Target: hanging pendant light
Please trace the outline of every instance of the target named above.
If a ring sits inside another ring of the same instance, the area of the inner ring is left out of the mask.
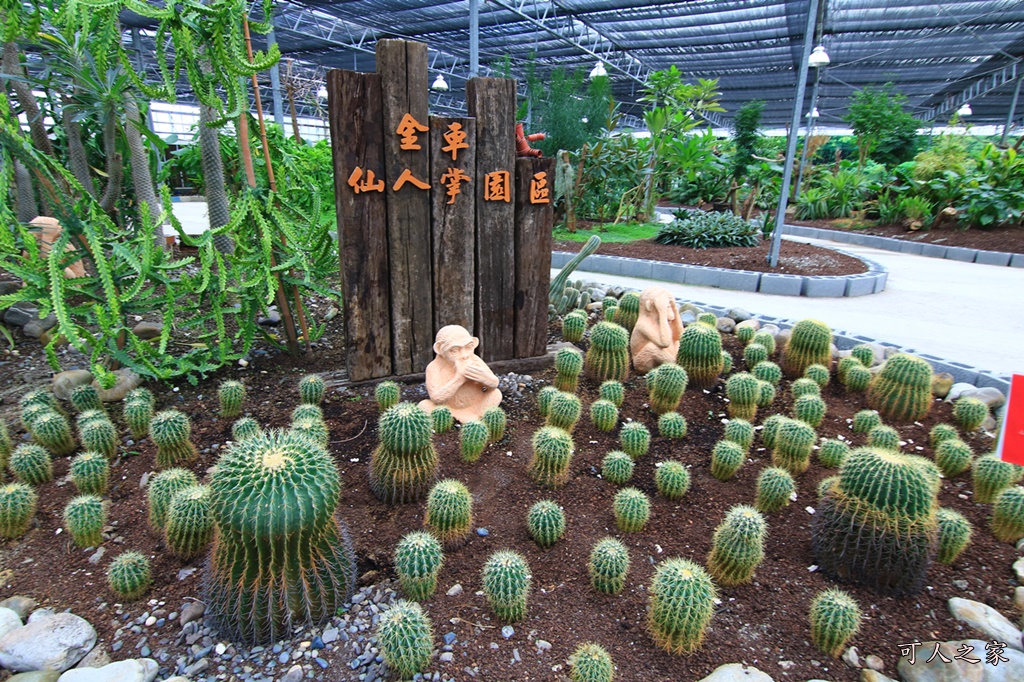
[[[599,77],[603,77],[608,75],[602,61],[599,60],[591,71],[589,75],[589,79],[593,79]]]
[[[970,116],[974,113],[969,102],[963,104],[957,111],[957,115],[961,117]]]
[[[328,97],[328,91],[325,86],[321,86],[317,91],[317,95],[318,99],[323,100]]]
[[[807,116],[813,119],[819,118],[820,114],[818,108],[814,107],[811,112],[808,113]]]
[[[830,59],[823,46],[818,44],[813,50],[808,59],[808,66],[815,68],[821,67],[830,64]]]
[[[431,86],[431,90],[441,92],[445,92],[449,91],[449,86],[442,74],[439,73],[434,81]]]

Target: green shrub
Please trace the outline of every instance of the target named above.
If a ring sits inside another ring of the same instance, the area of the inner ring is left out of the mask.
[[[395,566],[403,592],[408,600],[423,601],[431,598],[436,590],[437,576],[444,562],[442,546],[432,534],[420,531],[407,533],[399,542],[395,552]]]
[[[510,623],[522,620],[526,615],[528,596],[532,582],[530,569],[525,557],[516,552],[508,550],[500,550],[493,553],[484,564],[482,578],[484,595],[495,616],[502,622]]]
[[[107,571],[108,584],[112,592],[121,599],[127,601],[132,601],[142,596],[148,589],[151,582],[151,576],[149,560],[145,555],[135,551],[125,551],[118,555],[109,565]]]
[[[680,439],[686,437],[688,426],[685,418],[677,412],[666,412],[661,415],[658,420],[658,433],[663,437],[671,439]]]
[[[649,498],[637,488],[630,487],[621,489],[613,498],[613,509],[617,526],[621,532],[641,532],[649,519],[651,510]]]
[[[460,481],[453,479],[446,479],[434,484],[427,497],[424,525],[443,545],[451,546],[464,539],[469,535],[473,520],[473,507],[472,496],[468,488]]]
[[[953,510],[945,508],[940,508],[937,513],[938,527],[938,552],[936,556],[937,561],[944,564],[952,564],[969,544],[971,539],[973,529],[969,521],[961,514]]]
[[[762,470],[757,478],[756,489],[755,506],[758,511],[765,512],[776,511],[788,505],[791,501],[791,497],[796,490],[795,482],[790,473],[784,469],[776,467],[769,467]]]
[[[0,538],[17,538],[22,536],[28,529],[37,507],[38,495],[31,486],[18,482],[0,485]]]
[[[622,485],[629,481],[632,477],[635,465],[633,460],[627,453],[620,451],[611,451],[603,458],[601,474],[604,479],[616,485]]]
[[[552,426],[546,426],[537,430],[534,434],[531,441],[532,449],[532,458],[528,469],[530,477],[537,483],[551,487],[558,487],[568,482],[569,470],[574,449],[574,445],[571,435],[565,430]]]
[[[627,548],[618,539],[607,537],[595,544],[590,555],[588,563],[588,572],[594,589],[605,594],[618,594],[623,589],[624,581],[631,563]]]
[[[730,247],[753,247],[760,243],[759,226],[731,213],[721,212],[710,212],[694,209],[682,209],[675,212],[675,219],[660,228],[655,241],[662,244],[677,245],[695,249]]]
[[[660,462],[656,465],[655,476],[655,482],[658,493],[669,500],[675,501],[681,499],[690,488],[690,476],[688,470],[679,462],[670,460],[664,462]]]
[[[722,585],[733,586],[750,582],[756,569],[764,559],[764,542],[767,532],[766,522],[761,514],[754,508],[746,505],[736,505],[728,511],[724,520],[715,530],[712,540],[712,548],[707,559],[707,567],[710,574]]]
[[[404,679],[410,678],[428,666],[433,653],[433,634],[431,621],[418,603],[400,600],[381,614],[376,633],[381,655],[389,668],[395,671]]]
[[[832,588],[819,593],[812,602],[810,610],[811,640],[816,647],[833,658],[839,658],[847,644],[860,628],[862,614],[858,605],[851,595],[841,590]]]
[[[531,537],[540,547],[545,548],[549,547],[559,540],[564,534],[566,525],[565,513],[561,507],[551,500],[541,500],[531,506],[527,514],[527,528]]]
[[[715,610],[717,594],[714,584],[705,570],[694,562],[680,558],[672,558],[664,561],[657,567],[649,588],[648,629],[656,645],[672,654],[692,653],[700,647]]]

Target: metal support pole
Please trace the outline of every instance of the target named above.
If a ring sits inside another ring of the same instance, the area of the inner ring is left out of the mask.
[[[810,107],[806,116],[807,120],[804,144],[803,146],[797,181],[793,197],[794,201],[799,198],[802,185],[802,181],[808,157],[808,148],[815,120],[812,115],[815,110],[819,86],[821,67],[816,70],[816,75],[811,94]]]
[[[469,73],[470,77],[477,77],[479,70],[479,0],[470,0],[470,24],[469,28],[470,36],[470,62]]]
[[[1021,89],[1021,85],[1024,80],[1024,74],[1017,79],[1009,111],[1002,133],[1000,141],[1000,146],[1004,146],[1006,143],[1008,132],[1012,124],[1015,115]]]
[[[270,73],[273,115],[275,123],[283,128],[284,123],[283,98],[282,97],[280,76],[278,63],[270,67]],[[270,30],[267,35],[268,49],[277,44],[273,18],[271,18],[270,26]]]
[[[798,68],[797,84],[789,133],[786,158],[784,166],[781,189],[768,261],[771,267],[777,267],[781,244],[782,228],[785,218],[796,147],[804,101],[808,68],[808,61],[812,50],[818,9],[818,0],[808,0],[808,18],[801,58]]]

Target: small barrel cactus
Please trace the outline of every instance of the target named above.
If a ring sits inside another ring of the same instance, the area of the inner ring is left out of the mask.
[[[198,481],[195,475],[191,471],[181,468],[172,468],[159,473],[149,482],[147,495],[149,512],[148,519],[151,527],[162,533],[165,527],[167,511],[175,495],[182,490],[198,485]]]
[[[198,458],[198,452],[190,440],[191,432],[191,422],[186,415],[176,410],[166,410],[155,414],[150,423],[150,437],[157,447],[156,464],[158,468],[163,469],[188,463]]]
[[[46,410],[34,418],[31,430],[35,441],[47,449],[56,456],[65,456],[73,452],[77,446],[69,424],[64,416],[52,410]]]
[[[603,312],[604,312],[603,320],[609,322],[614,322],[618,307],[619,306],[613,305],[612,306],[605,308]]]
[[[575,348],[563,347],[557,351],[555,358],[556,377],[553,384],[558,390],[571,393],[576,393],[579,377],[583,369],[584,361],[582,353]]]
[[[819,321],[807,319],[798,322],[793,328],[782,354],[782,368],[787,376],[794,379],[802,376],[808,366],[815,364],[830,366],[831,359],[832,330],[825,324]]]
[[[64,510],[64,522],[75,544],[80,547],[92,547],[99,546],[102,542],[102,531],[107,521],[107,506],[103,499],[95,495],[81,495],[69,501]]]
[[[488,429],[489,442],[496,442],[501,440],[505,434],[507,423],[507,416],[504,410],[496,405],[485,410],[481,416],[481,420]]]
[[[762,443],[766,448],[770,450],[774,448],[776,441],[777,432],[780,425],[789,418],[784,415],[778,414],[773,414],[764,420],[761,436]]]
[[[769,361],[765,361],[757,364],[750,372],[758,379],[769,383],[776,387],[781,381],[783,376],[781,368],[776,363]]]
[[[646,426],[639,422],[630,422],[623,425],[619,433],[621,449],[628,454],[635,460],[647,453],[650,445],[651,436],[649,431]]]
[[[732,372],[734,363],[732,355],[728,351],[724,350],[721,353],[723,364],[722,374],[728,374]]]
[[[689,489],[691,482],[689,472],[679,461],[670,460],[656,464],[655,477],[655,482],[658,493],[669,500],[676,501],[682,498]]]
[[[796,490],[796,484],[791,474],[784,469],[776,467],[769,467],[762,470],[757,478],[756,487],[755,506],[758,511],[765,512],[774,512],[790,504],[792,495]]]
[[[590,411],[591,421],[598,430],[606,432],[613,431],[617,425],[619,416],[618,409],[613,403],[607,400],[600,399],[592,403]]]
[[[155,400],[149,389],[139,388],[130,392],[124,401],[122,411],[123,417],[132,434],[133,438],[140,439],[148,435],[151,420],[154,413]]]
[[[730,376],[726,382],[726,395],[729,401],[728,410],[730,418],[737,418],[752,422],[756,416],[761,382],[751,373],[737,373]]]
[[[541,500],[531,506],[527,514],[527,528],[531,537],[540,547],[545,548],[549,547],[559,540],[564,534],[566,526],[566,520],[564,510],[551,500]]]
[[[731,441],[721,440],[716,443],[712,450],[710,472],[719,481],[729,481],[742,466],[746,459],[746,450],[740,445]]]
[[[974,456],[972,448],[958,438],[941,441],[934,450],[935,463],[947,478],[952,478],[970,469]]]
[[[478,461],[485,449],[490,439],[490,431],[484,422],[477,420],[464,423],[460,429],[460,452],[463,461],[470,463]]]
[[[874,428],[868,433],[867,442],[869,446],[895,451],[900,451],[900,436],[897,430],[887,425],[882,424]]]
[[[761,363],[768,360],[768,351],[762,344],[754,342],[744,347],[743,354],[747,369],[751,371]]]
[[[1003,542],[1014,543],[1024,537],[1024,487],[1018,486],[1013,486],[1005,489],[997,496],[993,505],[990,527],[996,538]]]
[[[437,476],[438,458],[432,442],[431,419],[422,409],[411,403],[399,403],[385,411],[378,420],[378,432],[380,443],[371,458],[370,486],[376,497],[387,504],[402,504],[422,499]],[[486,426],[479,424],[482,433],[479,438],[486,444],[487,434]]]
[[[443,405],[435,407],[431,412],[432,427],[435,434],[442,434],[447,432],[454,427],[454,418],[449,408]]]
[[[814,364],[807,367],[804,373],[804,377],[815,381],[821,389],[825,387],[829,384],[830,378],[830,371],[827,366],[820,364]]]
[[[758,390],[758,395],[756,405],[759,408],[766,408],[771,406],[775,400],[776,396],[776,388],[769,382],[763,381],[759,381]]]
[[[21,409],[21,424],[26,431],[32,433],[35,421],[42,415],[57,411],[43,403],[35,402],[27,405]]]
[[[321,447],[326,449],[329,443],[329,433],[326,424],[323,420],[311,417],[302,417],[293,421],[291,430],[294,432],[310,439]]]
[[[720,584],[732,586],[750,582],[756,569],[764,559],[764,541],[767,534],[767,525],[763,516],[754,508],[747,505],[736,505],[728,511],[724,520],[715,530],[712,540],[712,547],[707,560],[708,571]]]
[[[932,366],[924,359],[904,353],[897,353],[886,361],[876,376],[872,379],[868,388],[867,399],[868,405],[879,412],[885,419],[901,423],[918,421],[926,417],[930,410],[933,400],[931,391],[933,376]],[[851,378],[848,372],[847,379]]]
[[[866,391],[869,387],[873,376],[869,370],[862,366],[853,366],[846,372],[843,383],[848,392],[859,393]]]
[[[969,544],[973,533],[972,525],[963,515],[953,510],[945,508],[940,508],[937,513],[938,527],[938,550],[935,561],[947,565],[952,564]]]
[[[424,525],[443,545],[451,546],[466,538],[470,534],[473,518],[473,506],[472,495],[467,487],[460,481],[453,479],[446,479],[434,484],[427,497]]]
[[[687,435],[688,426],[685,418],[677,412],[666,412],[659,417],[658,422],[658,431],[660,436],[674,440],[683,438]]]
[[[766,350],[769,357],[774,356],[777,349],[775,337],[769,330],[760,330],[755,333],[750,343],[762,345]]]
[[[151,583],[151,573],[149,559],[144,555],[135,551],[125,551],[118,555],[109,565],[107,571],[108,584],[112,592],[122,600],[131,601],[139,598],[147,591]]]
[[[609,653],[597,643],[589,642],[580,645],[569,658],[571,682],[612,682],[614,678],[614,663]]]
[[[82,446],[85,450],[104,454],[109,460],[117,456],[118,432],[114,424],[107,418],[101,419],[94,419],[79,425],[79,434]]]
[[[588,375],[596,381],[604,381],[608,380],[623,381],[628,376],[630,364],[629,351],[629,331],[618,324],[607,322],[599,322],[591,329],[590,342],[585,359],[585,368]]]
[[[631,333],[639,317],[640,305],[640,297],[637,292],[631,291],[623,294],[619,300],[614,320],[616,324],[620,325]]]
[[[415,531],[407,534],[399,541],[395,553],[395,567],[403,592],[408,599],[415,601],[423,601],[431,598],[436,590],[437,577],[444,561],[442,546],[434,536],[427,532]]]
[[[650,501],[646,494],[636,488],[631,487],[622,489],[613,497],[613,509],[617,526],[621,532],[641,532],[650,518],[651,508]]]
[[[817,435],[813,427],[801,421],[790,419],[786,419],[779,424],[775,437],[775,441],[772,453],[772,464],[782,468],[797,476],[807,470]]]
[[[953,414],[954,419],[960,427],[966,432],[972,432],[980,428],[989,415],[989,408],[987,404],[977,398],[969,397],[961,397],[954,403]]]
[[[812,600],[809,617],[812,641],[816,647],[828,655],[837,658],[842,654],[847,644],[860,628],[862,614],[857,602],[846,591],[832,588],[821,592]]]
[[[539,391],[537,395],[538,411],[541,416],[547,418],[550,411],[550,404],[554,397],[561,392],[553,386],[545,386]]]
[[[562,335],[564,340],[571,343],[577,343],[584,337],[587,326],[587,318],[585,314],[577,314],[573,312],[563,318],[562,323]]]
[[[959,433],[956,427],[945,423],[938,423],[929,432],[929,445],[934,449],[942,442],[946,440],[959,439]]]
[[[324,423],[325,422],[322,410],[318,405],[308,404],[303,403],[297,406],[290,415],[293,425],[301,420],[312,419]]]
[[[735,327],[735,334],[738,340],[745,344],[749,344],[753,339],[758,330],[748,324],[741,323]]]
[[[560,392],[550,400],[546,424],[563,429],[569,432],[573,431],[582,413],[582,405],[580,400],[575,394]]]
[[[384,412],[399,403],[401,399],[401,388],[395,381],[381,381],[375,388],[375,398],[381,412]]]
[[[310,374],[304,376],[300,381],[298,386],[300,399],[301,403],[317,405],[321,404],[325,393],[325,382],[318,374]]]
[[[817,495],[819,498],[824,496],[839,480],[839,475],[823,478],[818,484],[816,488]]]
[[[630,557],[627,548],[618,539],[607,537],[595,544],[590,555],[588,563],[588,570],[594,590],[607,594],[618,594],[624,588],[624,582],[630,566]]]
[[[17,538],[22,536],[27,530],[35,513],[38,501],[38,495],[31,486],[18,482],[0,484],[0,538]]]
[[[711,327],[716,328],[717,326],[717,317],[714,313],[710,312],[702,312],[697,315],[696,321]]]
[[[54,411],[60,412],[60,407],[58,401],[50,391],[40,388],[28,392],[19,399],[19,408],[23,411],[30,406],[40,405]]]
[[[204,553],[213,538],[213,521],[209,488],[205,486],[192,486],[174,493],[166,513],[165,536],[169,549],[182,560],[188,561]]]
[[[242,417],[234,422],[232,426],[232,440],[236,442],[240,442],[249,438],[261,435],[263,432],[258,422],[253,417]]]
[[[852,424],[852,432],[866,434],[883,423],[881,417],[876,410],[860,410],[854,416]]]
[[[599,388],[599,395],[600,399],[608,400],[614,404],[617,408],[621,408],[625,395],[625,389],[621,382],[614,380],[607,380],[602,383]]]
[[[376,633],[380,653],[389,669],[396,671],[403,679],[409,679],[427,667],[433,654],[433,633],[431,621],[418,603],[401,599],[381,614]]]
[[[665,363],[651,371],[647,376],[647,385],[649,393],[649,403],[652,410],[658,415],[676,410],[688,383],[688,376],[685,369],[673,363]]]
[[[98,390],[92,383],[77,386],[71,392],[69,398],[74,410],[79,413],[91,410],[105,411],[103,404],[100,398]]]
[[[696,563],[683,558],[670,558],[658,565],[649,588],[648,629],[656,645],[672,654],[692,653],[700,647],[715,610],[717,594],[714,584],[706,571]]]
[[[85,452],[76,456],[72,461],[70,467],[70,472],[73,483],[80,494],[103,495],[107,492],[109,477],[109,464],[105,454],[94,452]]]
[[[619,485],[627,483],[632,477],[635,465],[632,458],[624,452],[620,451],[611,451],[603,458],[601,474],[604,479],[614,484]]]
[[[38,486],[51,481],[53,477],[52,462],[50,454],[46,449],[40,446],[31,444],[21,444],[10,455],[9,468],[11,472],[17,480],[31,486]]]
[[[565,430],[552,426],[546,426],[537,430],[534,434],[531,441],[532,449],[532,458],[528,469],[530,477],[537,483],[551,487],[559,487],[568,481],[570,465],[574,449],[574,445],[571,435]]]
[[[849,356],[839,359],[837,366],[837,376],[840,382],[845,385],[848,371],[854,367],[865,367],[856,357]]]
[[[228,380],[221,383],[218,390],[218,394],[220,405],[220,416],[224,418],[234,418],[241,415],[246,393],[245,385],[240,382],[235,380]]]
[[[685,328],[681,337],[676,362],[686,370],[691,385],[698,389],[709,389],[714,386],[723,370],[721,334],[713,327],[699,324],[691,324]]]
[[[846,442],[836,439],[830,439],[822,442],[819,447],[817,455],[818,460],[821,465],[827,467],[840,467],[850,451],[850,447]]]
[[[723,439],[734,442],[741,446],[746,451],[748,452],[753,443],[755,432],[753,425],[748,421],[740,419],[732,419],[725,425],[723,433]]]
[[[523,619],[526,614],[528,597],[532,580],[528,563],[521,554],[508,550],[500,550],[493,553],[485,562],[482,573],[483,592],[488,603],[497,618],[501,621],[508,623],[516,622]]]
[[[870,367],[875,364],[874,360],[875,356],[872,347],[866,344],[858,344],[851,349],[851,357],[856,358],[859,362],[866,367]]]
[[[821,388],[817,383],[810,379],[801,377],[791,383],[790,392],[794,400],[805,395],[811,395],[820,396]]]
[[[795,418],[806,423],[815,428],[819,426],[824,419],[827,408],[825,401],[820,396],[811,394],[805,394],[795,400],[793,406],[793,414]]]

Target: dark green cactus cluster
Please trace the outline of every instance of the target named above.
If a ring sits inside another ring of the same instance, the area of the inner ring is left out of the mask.
[[[470,534],[473,518],[473,508],[472,495],[467,487],[460,481],[453,479],[446,479],[434,484],[427,497],[424,525],[443,545],[452,546],[463,540]]]
[[[746,366],[751,371],[761,363],[768,360],[768,351],[764,346],[758,343],[751,343],[744,348],[743,355]]]
[[[952,478],[970,469],[974,458],[974,453],[970,446],[957,438],[941,441],[934,449],[934,456],[935,462],[946,478]]]
[[[869,446],[895,451],[900,451],[900,435],[896,429],[887,425],[882,424],[874,428],[868,433],[867,442]]]
[[[569,658],[571,672],[570,677],[571,682],[611,682],[614,678],[614,663],[609,653],[597,643],[589,642],[580,645]]]
[[[51,481],[53,477],[52,462],[50,454],[46,449],[40,446],[31,444],[21,444],[11,454],[8,466],[10,471],[18,481],[34,487]]]
[[[635,465],[633,460],[627,453],[620,451],[611,451],[603,458],[601,474],[604,479],[614,484],[619,485],[625,484],[632,478]]]
[[[483,590],[486,600],[498,619],[507,623],[517,622],[526,616],[528,596],[532,580],[529,566],[525,558],[519,553],[509,550],[500,550],[493,553],[484,564],[482,575]]]
[[[938,527],[938,551],[936,557],[937,562],[948,565],[953,563],[970,543],[973,531],[972,525],[963,515],[953,510],[945,508],[940,508],[937,513]]]
[[[996,497],[992,510],[993,514],[990,523],[990,527],[996,538],[1003,542],[1014,543],[1024,537],[1024,487],[1018,486],[1013,486],[1005,489]]]
[[[103,495],[107,491],[109,479],[109,463],[105,455],[95,452],[85,452],[76,456],[72,461],[70,467],[70,473],[73,483],[80,494]]]
[[[209,487],[196,485],[188,487],[174,494],[166,513],[165,536],[169,549],[181,559],[187,561],[199,556],[205,552],[212,539],[214,530]]]
[[[827,467],[840,467],[850,451],[850,447],[846,442],[836,439],[829,439],[822,442],[819,447],[817,455],[818,460],[821,465]]]
[[[617,526],[621,532],[641,532],[650,518],[651,508],[650,501],[646,494],[634,487],[628,487],[620,490],[613,498],[613,510]]]
[[[389,668],[395,671],[404,679],[409,679],[428,666],[433,653],[433,633],[431,621],[418,603],[404,600],[399,600],[380,616],[376,635],[381,655]]]
[[[188,463],[198,458],[198,452],[190,440],[191,430],[191,422],[186,415],[176,410],[165,410],[154,415],[150,424],[150,437],[157,447],[156,462],[157,467],[163,469]]]
[[[582,404],[578,396],[571,393],[559,392],[551,398],[548,409],[546,425],[563,429],[569,432],[573,431],[582,414]]]
[[[139,439],[145,437],[149,432],[150,422],[154,414],[155,398],[150,390],[143,388],[137,388],[128,393],[124,400],[122,411],[123,417],[134,438]]]
[[[490,431],[482,421],[476,420],[464,423],[460,429],[460,452],[463,461],[470,463],[477,462],[482,455],[490,439]]]
[[[148,503],[148,519],[151,527],[162,534],[165,528],[167,512],[174,497],[178,492],[199,485],[196,477],[191,471],[181,468],[173,468],[160,472],[149,483],[147,495]]]
[[[776,511],[790,504],[792,495],[796,490],[796,484],[791,474],[784,469],[776,467],[767,467],[761,471],[757,479],[756,485],[755,508],[762,512],[771,512]]]
[[[993,453],[989,453],[975,459],[972,465],[972,478],[974,493],[974,501],[978,503],[993,503],[1001,492],[1018,482],[1021,478],[1024,468],[1017,465],[1003,460]]]
[[[355,585],[355,561],[346,526],[335,514],[340,500],[341,480],[331,455],[312,441],[289,431],[273,431],[231,446],[220,458],[210,477],[211,506],[216,530],[207,572],[207,612],[216,619],[221,632],[242,641],[275,641],[290,636],[294,624],[305,623],[317,626],[332,616],[347,601]],[[415,486],[394,486],[406,492]]]
[[[398,404],[401,400],[401,388],[396,382],[388,380],[378,383],[375,389],[375,399],[381,412],[383,412]]]
[[[624,588],[624,582],[630,566],[630,557],[627,548],[618,539],[608,537],[597,542],[593,548],[588,561],[588,570],[594,590],[607,594],[618,594]]]
[[[709,389],[714,386],[723,369],[721,336],[715,328],[699,324],[692,324],[685,328],[681,337],[676,362],[686,370],[691,386],[700,389]]]
[[[829,367],[831,363],[832,329],[822,322],[814,320],[807,319],[800,321],[794,326],[783,350],[781,365],[787,377],[795,379],[802,376],[809,365],[818,364]]]
[[[637,292],[632,291],[624,293],[619,300],[614,320],[615,323],[623,327],[631,334],[639,316],[640,304],[640,297]]]
[[[775,445],[778,429],[782,422],[788,419],[785,415],[777,414],[773,414],[764,421],[761,434],[762,444],[769,450],[773,449]]]
[[[35,513],[38,501],[38,495],[31,486],[18,482],[0,484],[0,538],[17,538],[22,536],[27,530]]]
[[[727,481],[734,477],[746,460],[746,451],[740,444],[725,440],[719,440],[712,449],[710,471],[713,477],[720,481]]]
[[[77,445],[67,420],[63,415],[51,410],[43,410],[32,419],[31,430],[34,440],[56,456],[65,456],[75,451]]]
[[[399,541],[395,553],[395,566],[403,592],[408,599],[415,601],[423,601],[431,598],[436,590],[437,576],[444,562],[444,556],[441,544],[434,536],[427,532],[415,531],[407,534]]]
[[[81,412],[78,419],[79,438],[84,449],[88,451],[103,453],[109,460],[115,458],[117,454],[118,438],[118,431],[116,427],[107,416],[105,412],[92,411]]]
[[[829,384],[831,376],[829,368],[824,365],[818,364],[813,364],[808,366],[805,370],[803,378],[811,379],[818,384],[820,388],[824,388]]]
[[[614,404],[617,408],[621,408],[624,401],[625,391],[623,384],[619,381],[615,380],[607,380],[602,383],[599,388],[599,395],[600,399],[608,400]]]
[[[742,447],[744,451],[748,451],[752,445],[754,440],[755,432],[754,426],[748,421],[740,419],[732,419],[724,426],[723,439],[736,443]]]
[[[258,422],[253,417],[242,417],[234,422],[232,426],[232,440],[236,442],[240,442],[252,437],[262,435],[263,431]]]
[[[234,418],[242,415],[242,409],[246,394],[245,386],[240,381],[234,380],[228,380],[221,383],[218,390],[218,394],[220,405],[220,416],[224,418]]]
[[[852,429],[854,433],[859,433],[866,434],[878,426],[882,425],[882,419],[876,410],[860,410],[854,416],[852,424]]]
[[[684,438],[687,434],[688,426],[685,418],[677,412],[666,412],[659,417],[658,422],[658,432],[663,437],[675,440]]]
[[[671,363],[661,364],[647,375],[647,385],[649,393],[649,406],[658,415],[676,410],[689,381],[686,370],[677,364]]]
[[[621,382],[627,378],[630,366],[629,349],[629,331],[618,324],[607,322],[599,322],[591,329],[590,344],[585,357],[585,367],[587,375],[598,382],[612,380]],[[623,310],[620,304],[619,311]]]
[[[801,421],[792,419],[785,419],[780,421],[774,436],[774,446],[772,450],[772,465],[785,469],[793,475],[799,475],[808,469],[814,444],[817,440],[817,435],[813,427]]]
[[[69,398],[74,410],[79,413],[93,410],[106,411],[100,398],[98,390],[92,383],[77,386],[71,392]]]
[[[149,559],[144,555],[136,551],[125,551],[118,555],[109,565],[107,571],[108,585],[113,593],[126,602],[140,598],[147,591],[152,581]]]
[[[651,437],[650,433],[646,426],[639,422],[628,422],[622,426],[619,433],[621,449],[636,460],[647,453],[650,445]]]
[[[872,379],[868,388],[867,399],[868,405],[879,412],[885,419],[901,423],[919,421],[928,415],[932,404],[932,395],[931,391],[933,376],[932,366],[924,359],[904,353],[897,353],[886,361],[877,375]]]
[[[954,404],[953,413],[954,421],[966,432],[972,432],[980,428],[989,415],[989,408],[986,403],[976,398],[970,397],[961,397]]]
[[[590,413],[591,421],[598,430],[605,432],[609,432],[614,430],[618,423],[619,415],[618,408],[610,401],[601,399],[594,402],[591,406]]]
[[[454,418],[449,407],[443,406],[437,406],[431,411],[432,427],[435,434],[442,434],[447,432],[454,427]]]
[[[767,534],[767,525],[762,515],[754,508],[747,505],[736,505],[728,511],[724,520],[715,530],[712,541],[712,548],[707,559],[707,568],[711,575],[721,584],[730,586],[748,583],[752,580],[753,573],[763,560],[764,554],[764,541]]]
[[[817,383],[810,379],[802,377],[794,381],[791,385],[790,392],[794,400],[806,395],[811,395],[820,396],[821,391],[820,387]]]
[[[817,428],[824,419],[827,409],[826,403],[820,396],[812,394],[805,394],[796,399],[793,404],[793,414],[795,418],[808,424],[813,427]]]
[[[300,401],[305,404],[320,405],[323,400],[325,392],[325,382],[319,375],[313,374],[303,376],[298,385],[299,391]]]
[[[692,653],[701,646],[708,626],[714,613],[717,593],[711,578],[703,568],[690,560],[679,558],[672,558],[664,561],[657,567],[649,588],[648,629],[656,645],[672,654]]]
[[[776,386],[781,382],[783,375],[782,370],[777,363],[766,361],[757,364],[751,372],[759,380],[764,381]]]
[[[584,337],[587,327],[587,317],[585,312],[578,308],[564,317],[562,321],[562,334],[565,341],[572,343],[577,343]]]
[[[551,487],[559,487],[568,481],[570,465],[574,449],[574,444],[571,435],[563,429],[553,426],[546,426],[537,430],[534,434],[531,441],[532,449],[532,458],[528,469],[530,477],[539,484]]]
[[[861,448],[850,453],[841,467],[837,481],[829,485],[820,499],[812,527],[813,551],[818,564],[828,574],[840,580],[860,583],[884,592],[900,594],[917,592],[923,584],[927,570],[936,551],[938,538],[937,497],[940,481],[938,470],[929,461],[879,449]]]
[[[584,363],[583,354],[575,348],[563,347],[557,351],[555,358],[556,377],[553,384],[558,390],[575,394],[578,386],[579,376],[582,372]]]
[[[934,426],[929,433],[929,441],[930,447],[934,449],[942,442],[946,440],[959,439],[959,433],[957,428],[949,424],[941,423]]]
[[[812,641],[817,648],[836,659],[842,654],[847,644],[860,628],[862,613],[857,603],[852,596],[840,589],[832,588],[819,593],[812,602],[809,616]]]
[[[96,547],[102,543],[102,529],[106,525],[107,515],[107,506],[103,499],[95,495],[80,495],[69,501],[63,512],[64,522],[74,543],[80,547]]]
[[[547,418],[550,412],[550,404],[554,397],[561,392],[553,386],[544,386],[537,394],[538,411],[541,416]]]
[[[436,479],[438,464],[438,457],[432,442],[431,419],[422,409],[411,403],[398,403],[384,412],[378,420],[378,434],[380,442],[371,459],[370,488],[379,499],[388,504],[403,504],[421,499]],[[486,426],[480,424],[484,445],[488,435]]]
[[[660,462],[656,465],[655,476],[655,482],[658,493],[669,500],[676,501],[682,498],[689,489],[691,483],[689,472],[679,461],[670,460],[664,462]]]
[[[564,535],[566,526],[566,519],[564,511],[558,504],[550,500],[541,500],[531,506],[527,514],[527,529],[532,539],[542,548],[549,548]]]
[[[728,412],[731,419],[737,418],[752,422],[756,416],[762,382],[751,373],[737,373],[730,376],[726,383],[726,395],[729,401]]]
[[[504,437],[507,424],[507,416],[503,409],[497,406],[493,406],[484,410],[480,420],[484,423],[488,430],[489,442],[495,442],[499,441]]]

